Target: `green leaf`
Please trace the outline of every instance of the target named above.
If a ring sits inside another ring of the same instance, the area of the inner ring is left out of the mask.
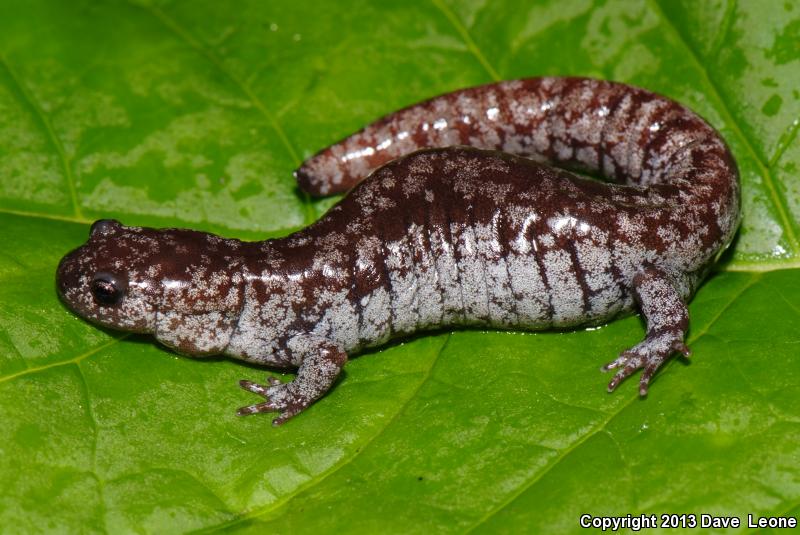
[[[401,2],[159,2],[7,0],[0,15],[0,489],[0,526],[8,532],[177,532],[224,527],[252,532],[578,532],[580,514],[703,513],[734,515],[800,514],[800,366],[796,357],[800,346],[800,142],[800,7],[791,2],[655,1],[635,2],[420,0]],[[250,239],[287,234],[319,217],[336,199],[311,200],[298,192],[290,172],[303,158],[389,111],[439,93],[496,79],[557,74],[585,75],[620,80],[661,92],[689,105],[718,127],[734,151],[743,179],[744,222],[733,251],[690,304],[692,363],[674,359],[658,374],[647,399],[639,400],[634,379],[609,396],[599,366],[643,337],[642,321],[632,317],[593,331],[536,334],[466,331],[421,336],[357,357],[347,365],[345,377],[327,397],[281,428],[271,428],[268,417],[236,418],[234,410],[255,400],[235,385],[240,377],[263,381],[265,370],[223,359],[193,360],[176,356],[143,337],[102,331],[77,319],[58,302],[52,281],[59,257],[85,240],[92,219],[115,216],[127,224],[187,226]]]

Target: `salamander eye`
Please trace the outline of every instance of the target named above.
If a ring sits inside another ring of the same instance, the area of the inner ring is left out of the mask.
[[[117,221],[112,219],[101,219],[103,220],[98,220],[93,223],[90,228],[90,237],[97,235],[111,234],[120,228],[121,224]]]
[[[113,274],[106,272],[97,272],[93,278],[91,285],[91,290],[96,303],[102,306],[112,306],[117,304],[121,299],[125,291],[127,285],[125,281]]]

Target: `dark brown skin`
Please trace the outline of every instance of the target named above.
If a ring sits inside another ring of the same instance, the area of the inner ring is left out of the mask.
[[[350,354],[420,330],[469,325],[536,330],[600,324],[639,308],[648,322],[646,339],[603,368],[620,368],[609,385],[609,391],[641,367],[640,393],[644,395],[656,369],[675,352],[689,353],[683,342],[688,325],[686,304],[716,258],[731,241],[739,221],[739,183],[735,163],[720,136],[700,118],[673,101],[630,86],[588,79],[544,78],[494,84],[444,95],[386,117],[308,160],[297,172],[299,183],[314,195],[354,190],[316,223],[285,238],[248,243],[187,230],[126,227],[110,219],[94,224],[88,243],[63,258],[56,277],[63,302],[85,319],[113,328],[154,334],[158,340],[182,353],[196,356],[224,354],[252,362],[299,370],[295,380],[284,385],[272,377],[267,387],[243,380],[242,386],[267,400],[240,410],[240,415],[279,410],[278,425],[307,407],[331,387]],[[506,152],[601,174],[613,184],[600,183]],[[458,144],[477,146],[432,149],[401,156],[415,149]]]

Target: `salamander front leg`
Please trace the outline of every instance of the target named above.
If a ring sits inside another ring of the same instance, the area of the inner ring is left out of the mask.
[[[244,389],[264,397],[268,401],[240,408],[236,414],[245,415],[267,412],[281,411],[279,416],[272,421],[274,426],[280,425],[309,406],[328,391],[336,379],[347,360],[347,354],[331,343],[322,341],[313,343],[304,349],[307,354],[300,365],[296,378],[288,383],[282,383],[275,377],[268,377],[269,386],[260,385],[247,380],[240,380],[240,386]],[[304,343],[299,345],[307,346],[308,340]]]
[[[640,379],[639,393],[642,397],[647,394],[649,382],[656,371],[674,352],[679,352],[688,357],[691,353],[683,341],[688,327],[688,311],[684,302],[668,276],[657,268],[648,267],[634,277],[634,295],[647,322],[647,337],[639,344],[621,353],[617,359],[605,365],[603,371],[620,368],[608,385],[608,392],[612,391],[626,378],[639,368],[645,368]]]

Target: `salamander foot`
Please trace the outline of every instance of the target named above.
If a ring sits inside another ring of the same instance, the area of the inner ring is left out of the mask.
[[[313,403],[314,399],[310,399],[297,391],[294,381],[289,383],[281,383],[276,377],[268,377],[269,386],[261,385],[248,380],[241,380],[239,383],[242,388],[265,398],[267,401],[240,408],[236,413],[241,416],[267,412],[280,412],[279,416],[272,421],[274,426],[280,425]]]
[[[675,353],[679,352],[688,357],[691,353],[681,338],[677,338],[671,333],[654,336],[649,336],[643,341],[632,348],[622,352],[618,358],[602,367],[603,372],[620,368],[608,385],[608,391],[611,392],[625,379],[641,368],[644,370],[640,379],[639,392],[642,397],[647,394],[649,382],[660,366]]]

